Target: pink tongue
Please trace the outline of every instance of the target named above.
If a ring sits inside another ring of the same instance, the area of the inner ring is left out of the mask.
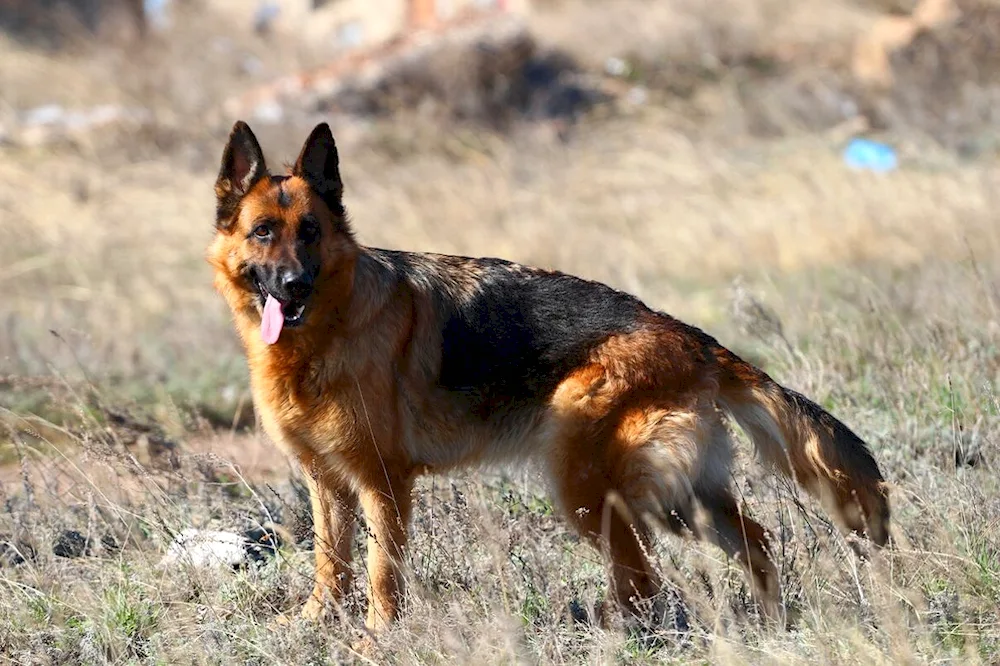
[[[261,332],[263,340],[270,345],[274,344],[278,339],[280,335],[284,321],[284,316],[282,310],[282,304],[272,296],[268,294],[263,310],[261,326]]]

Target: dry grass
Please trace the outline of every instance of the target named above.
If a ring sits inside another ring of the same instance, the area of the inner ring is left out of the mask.
[[[791,118],[779,139],[754,137],[738,55],[776,48],[764,27],[783,5],[744,0],[709,16],[693,3],[673,3],[677,23],[658,10],[635,39],[601,25],[614,27],[604,3],[564,3],[539,19],[537,34],[586,61],[627,50],[655,62],[657,34],[687,35],[670,43],[679,62],[709,43],[724,75],[701,80],[694,98],[662,93],[652,104],[591,114],[562,143],[537,126],[500,135],[467,125],[441,127],[417,112],[370,125],[335,118],[352,216],[363,241],[383,246],[507,257],[607,281],[707,330],[839,415],[870,442],[893,485],[897,547],[865,564],[855,558],[811,502],[764,474],[746,457],[737,483],[750,508],[775,531],[791,629],[770,631],[756,623],[741,575],[710,547],[664,538],[659,563],[691,607],[692,629],[679,636],[667,626],[602,630],[580,619],[603,597],[604,575],[599,559],[554,517],[539,480],[527,471],[479,472],[422,482],[413,528],[407,613],[384,638],[377,660],[393,663],[997,663],[1000,659],[1000,484],[997,480],[1000,238],[995,221],[1000,178],[993,158],[961,159],[905,123],[885,134],[900,150],[903,169],[880,177],[847,171],[839,161],[840,138],[804,131],[780,95],[768,98],[768,118]],[[48,55],[0,43],[1,114],[52,99],[71,104],[123,99],[155,109],[154,127],[107,132],[79,145],[4,149],[0,159],[0,327],[0,461],[0,536],[33,545],[36,557],[16,567],[0,567],[0,663],[336,663],[358,659],[347,647],[360,631],[361,587],[332,626],[276,625],[277,613],[294,611],[312,586],[306,505],[288,467],[253,433],[206,429],[196,416],[209,410],[227,420],[246,408],[246,367],[202,256],[211,234],[213,163],[230,120],[211,115],[212,104],[249,81],[244,75],[208,73],[229,54],[186,59],[183,44],[130,56],[100,50]],[[220,573],[155,568],[172,534],[188,526],[237,528],[273,519],[304,537],[263,568]],[[316,116],[298,110],[280,127],[259,128],[273,165],[292,156]],[[776,30],[834,50],[859,11],[854,4],[826,3],[823,31]],[[52,539],[65,528],[116,542],[79,559],[56,558]],[[783,339],[749,313],[748,298],[757,298],[780,319]],[[276,46],[236,36],[235,49],[265,55]],[[216,27],[203,20],[190,39],[205,41]],[[131,414],[139,424],[109,419],[109,412]],[[273,62],[302,60],[293,48]]]

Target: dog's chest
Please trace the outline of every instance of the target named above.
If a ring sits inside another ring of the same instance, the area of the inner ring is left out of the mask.
[[[323,391],[306,392],[300,384],[257,378],[253,383],[255,404],[264,430],[284,452],[302,459],[316,457],[328,458],[342,453],[347,455],[370,437],[363,405],[358,405],[349,391],[336,391],[332,386]]]

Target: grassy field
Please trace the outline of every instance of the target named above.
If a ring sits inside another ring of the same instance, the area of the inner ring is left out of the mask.
[[[605,281],[696,325],[834,412],[869,442],[892,485],[895,547],[865,563],[857,559],[813,502],[759,469],[744,445],[736,481],[745,502],[773,532],[791,626],[782,632],[758,624],[741,574],[711,547],[666,537],[658,545],[660,567],[690,608],[691,629],[598,627],[585,619],[606,590],[601,559],[562,525],[532,470],[484,470],[420,483],[409,554],[409,597],[404,618],[379,642],[378,663],[1000,663],[1000,482],[996,476],[1000,369],[1000,183],[993,120],[998,96],[989,61],[972,75],[951,61],[955,81],[942,93],[925,56],[955,34],[945,32],[900,56],[900,88],[875,99],[852,91],[843,68],[846,40],[875,13],[877,3],[728,0],[716,13],[679,0],[648,8],[637,2],[554,2],[531,23],[537,37],[595,71],[609,54],[631,58],[648,101],[593,109],[560,140],[546,123],[523,123],[505,132],[417,109],[378,119],[331,118],[339,143],[349,209],[361,242],[384,247],[504,257]],[[125,48],[84,42],[53,52],[0,35],[0,121],[42,103],[139,105],[152,110],[154,122],[59,144],[0,146],[0,541],[29,556],[15,567],[11,547],[0,547],[0,664],[317,664],[365,661],[348,647],[362,632],[364,540],[357,545],[357,590],[331,625],[278,624],[279,613],[295,614],[312,586],[308,505],[294,471],[254,427],[244,360],[203,254],[211,236],[214,170],[231,119],[215,111],[223,97],[258,80],[232,71],[233,53],[262,58],[261,82],[311,58],[294,48],[239,33],[224,50],[190,51],[226,28],[208,19],[180,23],[177,40]],[[273,520],[299,537],[264,566],[229,572],[157,567],[173,534],[187,527],[239,530]],[[822,98],[848,95],[878,118],[879,137],[898,147],[902,168],[876,177],[842,165],[843,118],[822,115]],[[279,126],[255,126],[273,165],[290,158],[320,114],[301,110]],[[77,530],[93,544],[85,557],[56,557],[52,545],[65,530]],[[762,68],[760,57],[797,53],[793,61]]]

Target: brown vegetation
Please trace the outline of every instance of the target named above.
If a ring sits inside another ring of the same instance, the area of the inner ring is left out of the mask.
[[[692,628],[682,637],[668,627],[606,632],[584,621],[605,592],[600,562],[564,528],[528,471],[428,479],[415,505],[409,602],[401,623],[383,641],[384,660],[399,662],[847,663],[948,661],[994,663],[1000,653],[1000,539],[997,477],[1000,241],[996,229],[997,4],[988,0],[962,2],[955,22],[919,35],[892,55],[893,87],[869,91],[850,75],[852,45],[882,10],[859,2],[741,0],[714,3],[566,2],[545,2],[528,25],[539,49],[566,57],[593,83],[611,55],[627,64],[613,98],[596,104],[567,128],[520,118],[500,128],[448,113],[450,96],[411,101],[381,119],[287,105],[281,122],[258,132],[287,158],[317,120],[331,120],[341,148],[350,213],[361,240],[378,246],[500,256],[601,279],[706,329],[788,385],[816,397],[871,443],[893,485],[899,540],[891,554],[860,565],[809,499],[753,473],[737,473],[738,492],[777,538],[776,563],[795,622],[787,632],[771,632],[753,621],[744,580],[711,545],[657,543],[660,572],[691,601]],[[263,37],[181,6],[173,37],[113,48],[82,39],[67,50],[43,50],[0,35],[0,286],[0,400],[3,563],[28,542],[35,558],[0,570],[0,659],[15,663],[333,663],[354,658],[346,648],[360,630],[362,596],[349,597],[342,621],[322,630],[304,623],[277,627],[276,614],[296,609],[313,587],[301,486],[252,429],[231,432],[220,423],[248,424],[246,370],[224,306],[213,293],[203,249],[210,238],[218,152],[233,120],[221,110],[224,99],[316,62],[308,49],[280,36]],[[273,520],[297,529],[301,541],[265,568],[223,574],[155,569],[170,536],[185,527],[239,527]],[[149,119],[47,142],[22,141],[26,110],[49,102],[76,109],[105,103],[149,109]],[[898,149],[902,168],[880,176],[847,170],[839,159],[845,133],[867,124]],[[92,555],[71,560],[52,555],[54,538],[69,528],[91,537]]]

